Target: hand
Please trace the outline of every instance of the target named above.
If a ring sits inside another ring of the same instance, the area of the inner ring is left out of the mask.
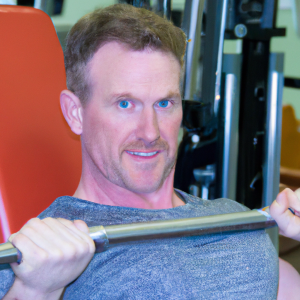
[[[276,199],[270,207],[270,213],[277,223],[279,227],[279,233],[287,237],[300,241],[300,188],[294,192],[288,188],[279,193]],[[289,209],[290,207],[295,211],[295,216]]]
[[[88,236],[89,230],[86,224],[82,221],[77,220],[73,222],[68,220],[48,218],[41,220],[36,218],[30,220],[20,231],[9,238],[10,242],[22,252],[22,264],[12,263],[11,266],[16,276],[14,284],[4,299],[59,299],[64,289],[64,287],[77,278],[84,270],[92,258],[95,251],[95,246],[93,240]]]

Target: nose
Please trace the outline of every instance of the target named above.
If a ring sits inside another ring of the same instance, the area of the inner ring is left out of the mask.
[[[146,144],[150,144],[154,142],[160,138],[160,133],[158,120],[156,110],[152,107],[150,108],[144,108],[140,116],[139,121],[137,125],[136,132],[137,137],[139,140],[143,140]]]

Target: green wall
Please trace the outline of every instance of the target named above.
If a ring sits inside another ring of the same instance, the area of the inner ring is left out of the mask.
[[[271,43],[271,52],[282,52],[285,54],[284,59],[284,76],[289,77],[300,78],[300,37],[297,35],[294,27],[292,10],[279,10],[277,17],[277,27],[283,27],[287,29],[287,33],[285,37],[278,37],[272,38]],[[297,118],[300,119],[300,89],[284,88],[283,95],[283,104],[290,104],[294,107],[296,114]],[[230,41],[228,40],[224,42],[224,53],[240,53],[241,47],[241,41]]]
[[[292,10],[279,10],[277,18],[277,27],[284,27],[287,29],[287,33],[286,37],[277,37],[272,39],[271,46],[271,52],[282,52],[285,54],[284,61],[284,76],[289,77],[294,77],[300,79],[300,37],[296,33],[293,22],[293,17]],[[283,104],[291,104],[294,108],[298,119],[300,119],[300,89],[284,88],[283,97]]]

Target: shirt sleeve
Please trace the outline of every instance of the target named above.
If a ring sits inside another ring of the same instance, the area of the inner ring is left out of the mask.
[[[2,299],[7,293],[13,284],[14,282],[15,276],[9,264],[3,264],[5,265],[0,265],[0,299]]]

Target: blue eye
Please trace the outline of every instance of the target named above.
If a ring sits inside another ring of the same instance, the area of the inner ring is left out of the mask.
[[[168,107],[169,101],[170,100],[163,100],[159,102],[158,105],[163,108],[164,108]]]
[[[129,102],[129,101],[124,100],[120,102],[119,105],[121,108],[128,108],[130,103]]]

